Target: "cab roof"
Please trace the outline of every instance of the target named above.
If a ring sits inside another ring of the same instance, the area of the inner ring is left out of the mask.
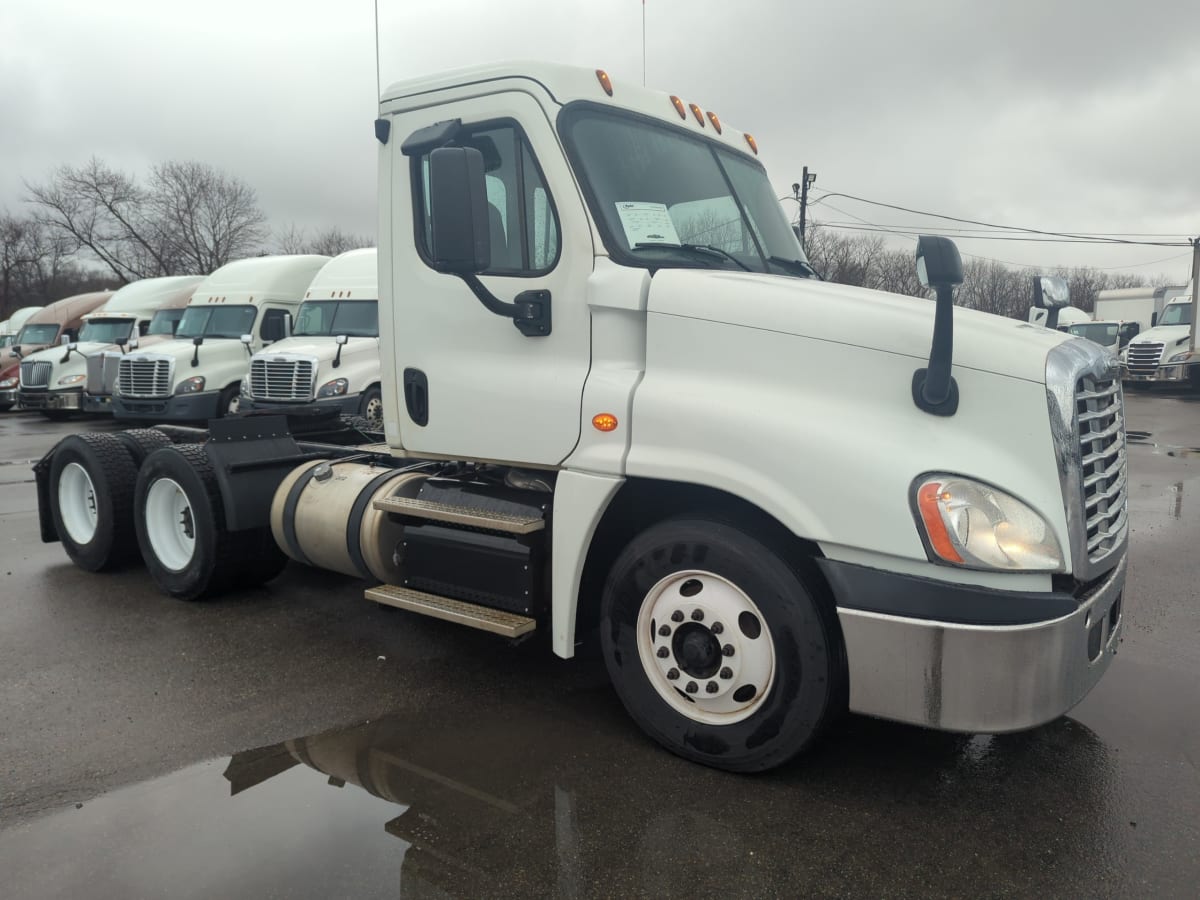
[[[206,279],[202,275],[185,275],[142,279],[127,285],[115,292],[104,308],[93,313],[92,317],[102,314],[107,315],[149,316],[158,309],[173,304],[179,306],[186,305],[198,285]]]
[[[376,248],[363,248],[342,253],[325,264],[314,278],[304,296],[305,300],[336,299],[378,299],[378,273]]]
[[[330,257],[319,255],[281,255],[249,258],[232,262],[218,269],[201,282],[196,288],[189,305],[252,303],[270,301],[299,303],[318,271],[329,261]]]
[[[42,308],[27,319],[25,324],[61,324],[80,319],[86,314],[94,311],[112,297],[112,291],[86,293],[63,298]]]

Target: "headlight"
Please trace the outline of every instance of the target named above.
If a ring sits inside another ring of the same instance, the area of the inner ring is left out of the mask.
[[[18,377],[11,377],[0,381],[0,389],[7,389],[18,385]]]
[[[1169,363],[1185,362],[1191,355],[1191,351],[1185,349],[1184,351],[1178,352],[1169,357],[1167,361]]]
[[[202,391],[205,385],[205,376],[194,376],[184,380],[175,388],[174,393],[175,395],[192,393]]]
[[[74,375],[64,376],[57,381],[57,384],[61,386],[77,384],[85,380],[86,380],[86,374],[76,374]]]
[[[322,385],[317,394],[318,398],[322,398],[342,395],[346,393],[348,388],[348,380],[344,378],[339,378]]]
[[[931,560],[967,568],[1057,572],[1065,571],[1065,561],[1057,540],[1048,523],[1037,513],[1021,501],[987,484],[950,475],[926,475],[914,482],[913,497],[917,523]]]

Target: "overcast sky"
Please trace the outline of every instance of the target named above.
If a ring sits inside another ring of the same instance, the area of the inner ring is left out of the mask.
[[[819,174],[814,193],[839,192],[971,219],[1053,230],[1200,234],[1200,2],[1193,0],[1042,0],[646,0],[646,83],[698,103],[758,138],[771,177],[784,194],[806,164]],[[22,179],[41,180],[54,166],[95,156],[133,173],[167,159],[199,159],[238,175],[255,187],[271,222],[374,233],[376,144],[371,133],[377,99],[372,0],[205,0],[199,3],[126,1],[4,0],[0,5],[0,208],[21,212]],[[379,0],[382,82],[499,59],[541,59],[607,68],[616,79],[642,80],[642,6],[640,0]],[[1185,248],[1085,246],[963,240],[963,251],[1022,265],[1087,264],[1187,281],[1191,255]],[[811,210],[816,220],[914,225],[921,218],[832,197]]]

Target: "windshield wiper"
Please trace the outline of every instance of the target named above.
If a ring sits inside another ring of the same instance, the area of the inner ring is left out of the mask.
[[[686,243],[677,244],[673,243],[639,242],[634,245],[633,250],[654,249],[683,250],[704,255],[710,257],[714,256],[732,261],[745,271],[750,272],[754,270],[732,254],[717,246]]]
[[[814,277],[820,280],[824,280],[811,264],[803,260],[797,259],[788,259],[777,256],[769,256],[768,261],[800,272],[809,277]]]

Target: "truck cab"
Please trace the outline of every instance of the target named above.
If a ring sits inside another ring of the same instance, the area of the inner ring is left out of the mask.
[[[1138,322],[1112,321],[1091,321],[1067,325],[1066,332],[1070,335],[1090,340],[1104,347],[1114,355],[1118,355],[1139,332],[1141,327]]]
[[[378,272],[377,251],[373,248],[348,251],[327,262],[311,283],[297,312],[291,336],[259,351],[250,360],[248,372],[242,381],[241,408],[247,410],[280,410],[298,405],[334,406],[349,415],[360,415],[381,430],[382,426],[378,308]]]
[[[28,306],[16,310],[9,318],[0,323],[0,351],[16,343],[17,336],[25,322],[34,314],[42,308],[41,306]]]
[[[1167,304],[1158,318],[1156,326],[1141,333],[1130,341],[1121,355],[1122,376],[1127,382],[1138,385],[1168,384],[1183,385],[1200,388],[1200,354],[1191,351],[1192,317],[1192,305],[1190,297],[1178,297]]]
[[[17,403],[20,381],[20,360],[32,353],[56,344],[68,343],[76,338],[85,316],[105,304],[112,296],[111,290],[70,296],[47,305],[30,316],[20,330],[14,343],[0,352],[0,412],[10,409]]]
[[[170,276],[140,280],[119,289],[103,307],[85,317],[77,338],[66,345],[65,352],[53,347],[23,359],[20,368],[19,404],[21,408],[39,410],[51,417],[61,417],[76,412],[101,412],[108,409],[108,403],[86,392],[90,358],[114,351],[120,351],[147,334],[154,316],[165,304],[186,302],[203,276]]]
[[[237,411],[240,399],[240,386],[250,354],[288,336],[291,321],[312,279],[329,257],[314,255],[296,255],[252,258],[228,263],[204,279],[194,290],[172,340],[127,354],[119,361],[112,402],[113,413],[117,419],[172,421],[205,421]]]

